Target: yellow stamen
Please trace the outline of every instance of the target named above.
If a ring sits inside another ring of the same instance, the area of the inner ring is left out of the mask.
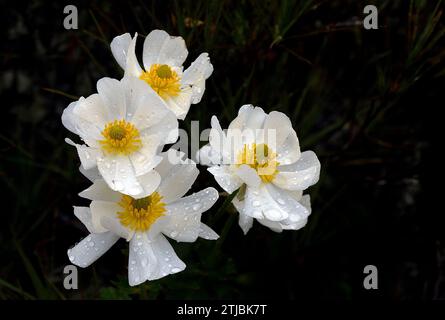
[[[278,168],[279,163],[276,159],[277,156],[275,152],[272,152],[266,144],[256,144],[254,143],[250,145],[244,144],[242,151],[238,154],[237,163],[238,166],[245,164],[256,170],[259,176],[263,182],[268,183],[272,181],[278,172],[277,166]]]
[[[120,202],[118,204],[123,208],[123,212],[118,212],[118,216],[122,225],[132,230],[142,232],[147,231],[150,227],[159,217],[164,216],[165,210],[165,203],[161,202],[162,198],[156,191],[152,195],[139,199],[135,199],[127,195],[123,195]]]
[[[178,96],[180,92],[180,88],[179,77],[177,73],[169,66],[165,64],[153,64],[148,71],[144,71],[139,78],[143,80],[149,84],[152,88],[155,91],[164,99]]]
[[[141,145],[140,135],[138,129],[132,124],[124,120],[116,120],[106,124],[102,132],[104,139],[99,141],[101,145],[104,152],[111,154],[119,154],[128,155],[133,153],[141,148],[142,144]]]

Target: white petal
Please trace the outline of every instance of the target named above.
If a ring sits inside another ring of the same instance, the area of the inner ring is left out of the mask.
[[[243,215],[253,217],[251,218],[263,219],[264,217],[262,210],[263,206],[267,208],[271,206],[268,203],[268,198],[262,198],[259,188],[253,188],[247,187],[245,191],[244,197],[240,200],[238,194],[232,201],[232,202],[239,213]]]
[[[126,66],[127,55],[128,49],[131,42],[131,37],[129,33],[125,33],[125,34],[115,37],[110,44],[112,53],[114,57],[123,70]]]
[[[141,75],[142,71],[142,70],[138,62],[135,52],[137,37],[137,32],[131,41],[129,47],[128,47],[126,64],[124,77],[129,76],[139,77]]]
[[[156,135],[160,140],[161,144],[168,144],[176,142],[178,138],[179,133],[178,126],[178,121],[176,117],[170,110],[158,123],[142,131],[140,135]]]
[[[94,262],[113,246],[120,237],[110,232],[106,232],[104,233],[96,234],[92,233],[75,246],[68,250],[68,256],[71,262],[76,265],[80,267],[86,267],[90,265]]]
[[[306,225],[308,221],[308,217],[311,212],[310,201],[309,195],[306,195],[301,198],[300,204],[305,207],[305,214],[301,215],[301,211],[299,214],[290,213],[288,218],[285,219],[278,222],[270,221],[265,219],[261,220],[257,220],[262,224],[267,226],[273,230],[279,232],[282,230],[297,230],[302,228]],[[283,192],[291,194],[293,193],[283,190]]]
[[[264,123],[264,129],[267,135],[268,130],[272,130],[275,132],[275,136],[276,140],[273,144],[276,146],[281,146],[285,141],[288,136],[293,132],[292,124],[288,116],[281,112],[271,111],[267,116]],[[267,143],[270,145],[272,143]]]
[[[161,161],[161,157],[157,156],[156,154],[161,144],[158,136],[141,136],[142,147],[137,151],[129,155],[129,157],[133,166],[134,170],[136,176],[140,176],[145,174],[149,172]]]
[[[171,274],[179,272],[185,269],[185,265],[177,256],[173,249],[164,236],[160,235],[157,237],[155,241],[150,241],[145,234],[136,234],[130,242],[129,255],[129,262],[128,273],[129,285],[134,286],[140,284],[148,280],[155,280]]]
[[[100,224],[106,229],[115,234],[129,241],[131,240],[135,232],[125,227],[120,223],[120,219],[118,218],[117,214],[112,215],[102,216],[100,220]]]
[[[181,153],[171,148],[169,151],[162,154],[163,159],[159,166],[156,169],[162,177],[162,180],[157,191],[163,198],[163,202],[169,203],[180,198],[189,190],[196,179],[199,173],[195,163],[189,159],[183,160],[179,160],[181,162],[177,162]],[[171,162],[175,160],[175,164]]]
[[[62,115],[62,122],[67,129],[78,135],[91,147],[97,147],[100,145],[97,141],[102,139],[103,137],[101,134],[101,128],[94,122],[92,113],[91,118],[87,120],[81,117],[77,112],[80,109],[78,108],[86,105],[95,104],[95,100],[96,95],[92,95],[86,99],[82,97],[77,103],[71,103],[64,111]]]
[[[254,108],[254,106],[250,104],[245,105],[241,106],[238,112],[238,116],[231,122],[228,128],[230,130],[240,130],[242,131],[245,127],[247,119],[250,114]]]
[[[78,103],[73,110],[73,112],[76,116],[93,125],[101,129],[105,126],[105,125],[111,118],[108,107],[103,103],[103,101],[98,93],[91,95],[85,99],[81,98]]]
[[[117,212],[122,211],[122,208],[116,203],[103,201],[99,201],[93,200],[90,205],[92,220],[92,224],[97,233],[101,233],[109,231],[113,231],[106,228],[102,225],[102,218],[105,217],[112,219],[116,217]]]
[[[280,221],[289,217],[289,213],[282,208],[269,193],[267,189],[265,184],[261,184],[260,188],[255,188],[247,187],[244,197],[244,201],[237,207],[241,207],[240,213],[259,219],[267,219],[273,221]],[[234,205],[237,200],[237,198],[234,199]]]
[[[212,128],[209,135],[209,143],[213,151],[214,152],[220,154],[228,164],[232,162],[230,160],[232,155],[231,145],[226,142],[226,136],[221,127],[219,121],[216,116],[212,116],[211,121],[211,126]]]
[[[168,107],[175,115],[178,119],[183,120],[187,114],[189,110],[190,106],[192,102],[192,96],[193,92],[191,88],[187,87],[188,88],[181,89],[181,91],[178,96],[166,99],[165,101],[168,106]]]
[[[247,165],[243,164],[236,169],[235,170],[236,175],[248,185],[249,187],[256,188],[261,184],[261,180],[259,176],[258,175],[256,170]]]
[[[280,223],[275,221],[271,221],[267,219],[257,219],[258,222],[265,226],[269,228],[273,231],[276,232],[281,233],[283,229]]]
[[[208,168],[208,171],[213,174],[216,181],[221,187],[225,191],[230,194],[239,188],[240,188],[243,183],[243,181],[231,171],[229,166],[215,166]]]
[[[290,165],[282,166],[277,167],[279,171],[272,183],[281,188],[289,190],[304,190],[318,181],[320,172],[320,163],[315,153],[311,151],[304,151],[298,161]]]
[[[270,199],[275,202],[275,203],[280,209],[288,214],[289,218],[292,222],[296,222],[307,217],[310,213],[305,206],[304,206],[294,198],[285,190],[280,189],[271,184],[267,184],[266,187],[267,191],[270,195]]]
[[[102,179],[96,179],[90,187],[79,193],[79,196],[91,200],[95,200],[111,202],[119,202],[122,196],[119,192],[114,191],[109,188],[106,182]]]
[[[74,213],[77,218],[82,222],[90,233],[96,232],[95,231],[95,230],[92,223],[92,218],[90,208],[86,207],[74,207]]]
[[[77,134],[76,123],[76,117],[73,112],[74,109],[79,102],[80,101],[74,101],[69,104],[67,108],[65,108],[63,112],[61,117],[62,123],[65,127],[66,128],[70,131]]]
[[[127,107],[127,111],[126,118],[136,126],[140,130],[153,126],[161,122],[169,111],[166,104],[152,88],[144,81],[132,76],[122,78],[122,84],[125,88],[125,99]]]
[[[286,224],[282,222],[280,222],[280,224],[283,230],[297,230],[302,228],[307,224],[308,220],[307,218],[303,219],[302,219],[296,222],[292,222],[288,224]]]
[[[301,153],[298,139],[295,131],[292,131],[287,137],[282,144],[277,146],[277,160],[281,165],[285,165],[293,163],[299,159],[301,155]]]
[[[266,115],[263,109],[259,107],[255,107],[250,113],[247,117],[245,125],[245,129],[246,128],[253,130],[262,129],[266,118]]]
[[[113,119],[117,119],[118,120],[126,118],[126,110],[125,89],[124,85],[119,81],[115,79],[105,77],[101,79],[97,82],[97,87],[98,93],[104,104],[108,109]]]
[[[111,155],[98,159],[98,169],[106,182],[111,189],[135,197],[139,197],[140,193],[144,193],[143,187],[136,176],[134,169],[129,157],[124,155]]]
[[[301,197],[300,203],[308,210],[308,211],[310,215],[311,209],[310,195],[305,195]]]
[[[253,218],[247,215],[239,213],[239,224],[244,234],[248,234],[247,233],[251,228],[253,225]]]
[[[100,179],[102,178],[97,168],[97,166],[94,166],[94,167],[87,170],[86,168],[85,170],[81,164],[79,167],[79,170],[82,174],[83,175],[92,182],[93,182],[98,179]]]
[[[182,66],[188,54],[185,42],[181,37],[171,37],[165,31],[159,30],[154,30],[148,34],[144,42],[143,53],[143,61],[145,69],[148,70],[153,63],[166,64],[172,66]]]
[[[157,171],[153,170],[151,170],[151,171],[141,176],[137,177],[137,180],[140,185],[142,189],[142,191],[138,194],[136,194],[132,197],[137,198],[142,198],[147,196],[153,193],[158,187],[161,181],[161,178]]]
[[[213,67],[211,63],[207,53],[202,53],[190,66],[190,67],[185,70],[182,78],[180,83],[187,85],[191,85],[193,90],[192,101],[193,104],[199,103],[202,97],[205,90],[205,80],[209,78],[213,71]]]
[[[89,170],[96,167],[98,157],[102,154],[100,150],[93,148],[91,148],[85,145],[80,145],[75,143],[71,140],[67,138],[64,140],[69,144],[76,147],[81,163],[82,167],[86,170]]]
[[[215,188],[208,188],[199,192],[178,200],[166,206],[169,223],[164,227],[163,232],[166,235],[171,238],[181,242],[194,242],[200,234],[201,226],[201,214],[206,211],[215,203],[218,198],[218,194]]]
[[[200,228],[199,237],[203,238],[207,240],[216,240],[220,237],[219,236],[214,230],[213,231],[210,227],[203,223],[201,223]]]

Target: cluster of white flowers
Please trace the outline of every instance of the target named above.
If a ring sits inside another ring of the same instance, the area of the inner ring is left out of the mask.
[[[185,71],[182,66],[188,54],[185,42],[181,37],[172,37],[164,31],[154,30],[145,39],[143,47],[143,69],[138,62],[135,53],[137,34],[132,38],[129,33],[113,38],[111,50],[117,62],[125,70],[122,80],[103,78],[97,82],[97,93],[72,103],[63,111],[62,122],[66,128],[79,136],[84,143],[77,144],[67,138],[68,143],[76,147],[81,163],[80,171],[92,182],[91,186],[78,195],[91,201],[90,207],[74,207],[74,214],[91,233],[68,251],[69,261],[81,267],[87,267],[102,255],[120,238],[126,239],[130,246],[128,273],[129,285],[136,285],[148,280],[154,280],[183,270],[186,266],[177,256],[165,236],[180,242],[194,242],[199,237],[214,240],[219,236],[210,228],[201,222],[201,214],[213,206],[218,198],[217,189],[209,188],[185,197],[199,173],[195,163],[183,153],[173,149],[163,152],[164,146],[178,140],[178,119],[183,120],[192,104],[199,103],[205,90],[205,82],[214,70],[207,53],[202,53]],[[295,230],[304,226],[311,209],[308,195],[303,196],[303,190],[318,181],[320,164],[315,154],[310,151],[300,153],[299,143],[288,116],[278,112],[267,114],[260,108],[247,105],[240,108],[239,113],[226,131],[222,130],[217,119],[213,116],[209,144],[198,153],[201,162],[211,166],[209,170],[223,189],[229,193],[238,192],[232,202],[240,214],[239,223],[245,234],[252,227],[253,217],[276,232],[285,229]]]

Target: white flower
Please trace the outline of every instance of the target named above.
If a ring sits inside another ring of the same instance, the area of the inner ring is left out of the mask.
[[[120,81],[109,78],[102,78],[97,83],[98,93],[72,103],[63,111],[62,122],[66,128],[79,136],[86,144],[80,145],[67,139],[68,143],[76,146],[83,168],[87,170],[97,166],[100,173],[111,189],[136,197],[143,197],[150,194],[158,187],[160,180],[159,174],[152,169],[162,160],[157,154],[165,144],[176,142],[178,135],[178,122],[175,116],[167,107],[163,100],[141,80],[134,77],[125,77]],[[146,181],[140,182],[140,176],[146,176]]]
[[[139,78],[143,80],[157,92],[165,101],[169,107],[175,114],[177,118],[183,120],[188,112],[190,105],[199,103],[205,90],[205,81],[214,70],[207,53],[203,53],[183,72],[183,64],[188,54],[184,39],[180,37],[171,37],[167,32],[160,30],[153,30],[145,39],[143,47],[143,60],[144,70],[140,67],[135,54],[135,49],[137,33],[132,40],[129,33],[115,37],[111,43],[111,49],[114,56],[119,65],[125,70],[125,75],[131,75]]]
[[[90,234],[74,247],[68,250],[68,255],[71,262],[81,267],[86,267],[90,265],[109,249],[121,237],[129,241],[129,263],[128,270],[129,284],[133,286],[148,280],[154,280],[184,270],[185,265],[177,256],[165,236],[169,237],[179,242],[193,242],[199,237],[214,240],[219,237],[213,230],[201,222],[201,214],[210,208],[217,200],[218,194],[214,188],[208,188],[188,196],[182,197],[190,188],[199,173],[195,163],[190,160],[181,160],[175,164],[170,163],[172,158],[180,159],[184,155],[172,149],[160,155],[163,158],[157,168],[162,178],[160,185],[150,196],[140,199],[135,199],[131,197],[109,189],[106,183],[101,179],[94,180],[93,185],[78,195],[92,201],[89,207],[74,207],[74,213],[86,227]],[[92,176],[90,171],[88,176]]]
[[[267,115],[261,108],[250,105],[245,105],[240,108],[238,115],[230,124],[228,129],[224,133],[215,115],[211,121],[212,127],[209,139],[209,144],[203,147],[199,153],[200,162],[212,166],[207,170],[212,173],[218,183],[226,192],[231,193],[240,188],[239,192],[233,200],[233,204],[239,212],[239,224],[245,234],[252,226],[254,218],[264,225],[277,232],[287,229],[296,230],[304,226],[311,211],[309,195],[303,195],[303,190],[316,183],[319,178],[320,164],[314,152],[308,151],[301,153],[297,136],[288,117],[284,113],[274,111]]]

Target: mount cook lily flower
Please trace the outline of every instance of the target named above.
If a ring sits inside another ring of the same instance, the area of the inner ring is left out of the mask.
[[[199,172],[195,163],[188,159],[182,160],[184,155],[172,149],[161,154],[162,160],[156,169],[161,177],[161,183],[152,194],[144,198],[136,199],[124,194],[111,190],[105,181],[99,178],[93,181],[93,185],[78,195],[92,201],[89,207],[74,207],[74,214],[83,223],[90,234],[67,252],[71,263],[81,267],[87,267],[100,257],[120,238],[125,238],[129,243],[129,261],[128,272],[129,284],[133,286],[148,280],[154,280],[184,270],[186,265],[179,259],[165,236],[180,242],[193,242],[199,237],[212,240],[218,239],[218,235],[210,228],[201,222],[201,214],[210,208],[216,201],[219,193],[213,188],[208,188],[188,196],[183,197],[193,184]],[[97,176],[87,171],[87,176],[92,177]],[[171,159],[179,160],[172,163]]]
[[[135,197],[141,198],[149,195],[157,188],[160,182],[160,176],[153,168],[162,160],[158,154],[164,145],[175,142],[178,136],[178,122],[175,116],[168,108],[162,99],[148,86],[142,80],[128,76],[119,81],[111,78],[102,78],[97,83],[97,93],[86,98],[82,97],[68,106],[62,114],[62,122],[67,129],[78,135],[86,143],[81,145],[75,143],[68,139],[66,141],[76,147],[83,167],[86,171],[97,166],[102,177],[111,189]]]
[[[198,156],[201,163],[209,165],[208,171],[213,174],[217,182],[226,192],[231,193],[240,189],[232,202],[239,213],[239,225],[246,234],[252,226],[254,219],[278,233],[285,229],[296,230],[304,226],[311,211],[309,195],[303,195],[303,190],[316,183],[319,179],[320,163],[314,152],[308,151],[301,153],[297,136],[288,117],[284,113],[273,111],[267,115],[262,108],[245,105],[240,108],[238,115],[230,124],[227,130],[223,131],[217,118],[213,116],[211,120],[212,127],[209,138],[209,144],[200,149]]]
[[[113,39],[111,43],[111,49],[114,56],[119,65],[125,70],[125,75],[131,75],[139,78],[146,82],[167,104],[170,109],[174,112],[178,119],[183,120],[188,112],[190,105],[199,103],[205,90],[205,80],[209,78],[213,71],[213,67],[207,53],[201,53],[195,61],[184,71],[182,66],[188,54],[185,42],[182,37],[171,37],[167,32],[160,30],[154,30],[147,35],[144,42],[142,59],[144,68],[143,70],[137,61],[135,50],[137,34],[132,39],[129,33],[118,36]]]

